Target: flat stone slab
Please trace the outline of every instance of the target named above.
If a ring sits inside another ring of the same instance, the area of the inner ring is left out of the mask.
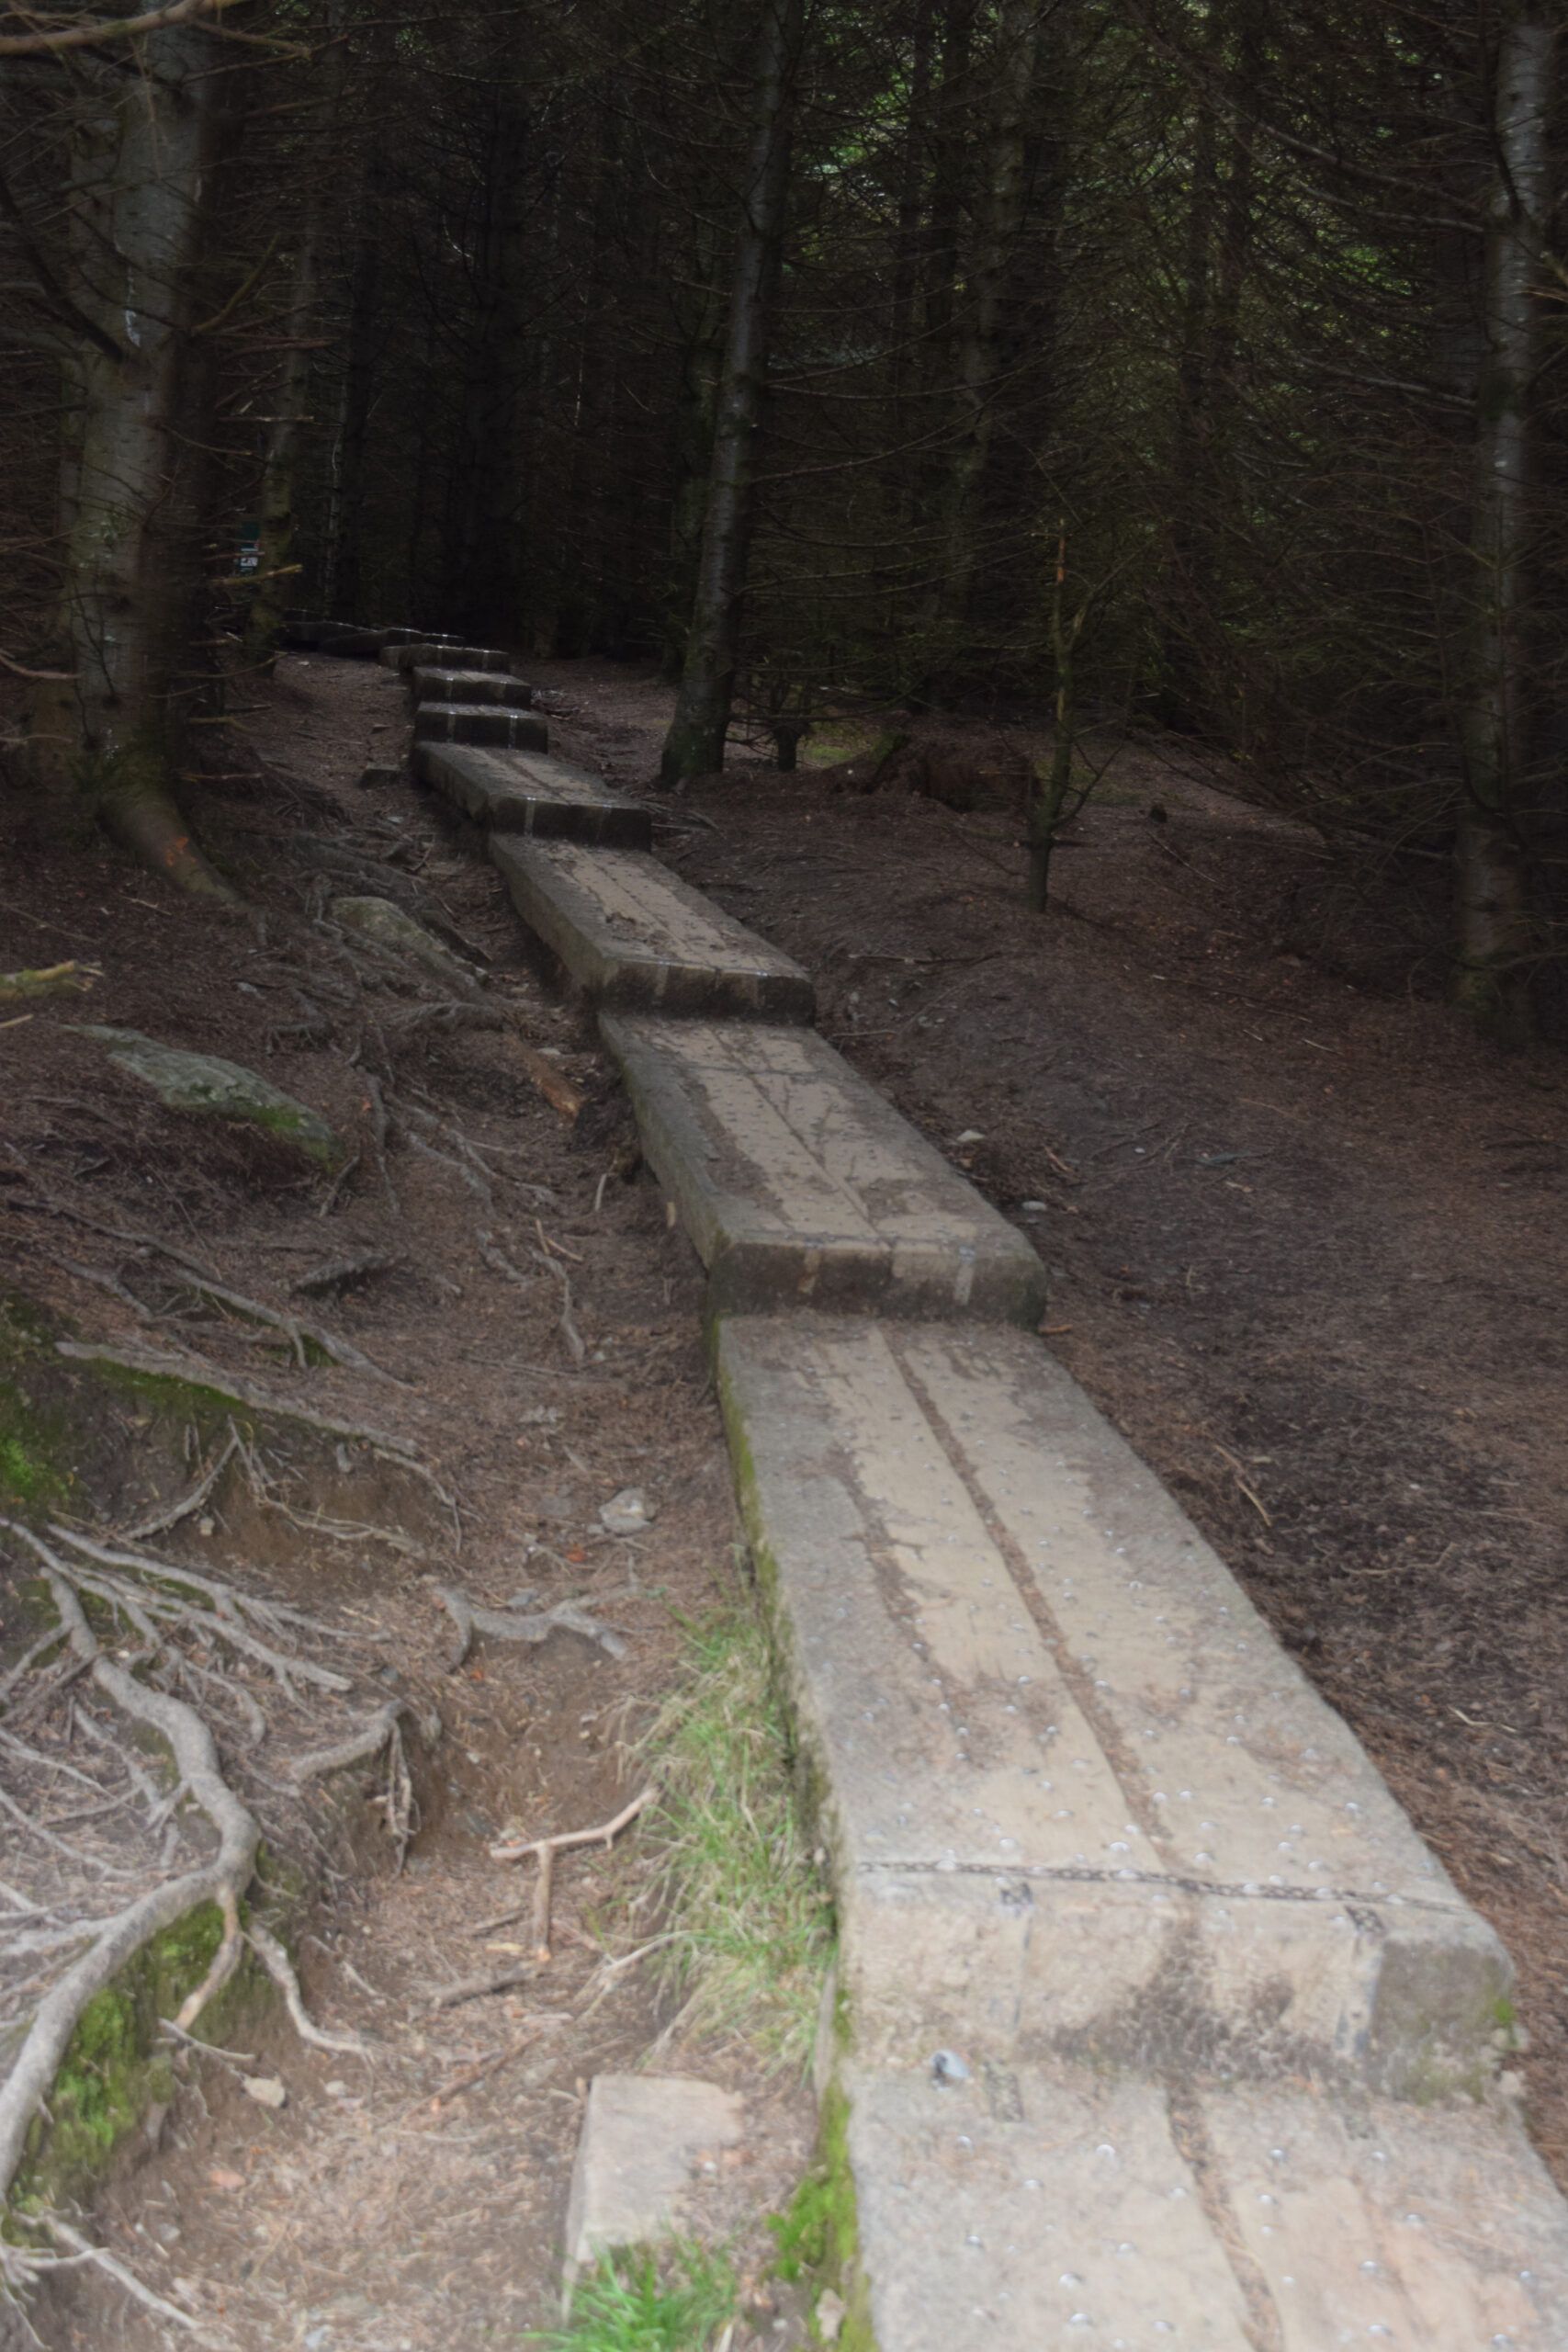
[[[594,1001],[609,1007],[791,1022],[809,1022],[814,1009],[814,988],[806,971],[644,852],[589,848],[570,842],[520,842],[496,837],[489,849],[521,916]]]
[[[1258,2076],[1287,2069],[1415,2097],[1487,2081],[1512,1971],[1495,1933],[1461,1899],[1348,1729],[1286,1657],[1222,1563],[1149,1472],[1040,1344],[1008,1330],[810,1317],[725,1318],[716,1340],[720,1387],[747,1519],[819,1801],[839,1904],[842,1983],[856,2048],[880,2057],[948,2041],[1015,2064],[1066,2052],[1152,2072],[1208,2066]]]
[[[417,705],[412,726],[415,744],[440,741],[484,745],[496,748],[548,752],[548,730],[546,722],[526,710],[513,709],[498,704],[446,703],[427,700]]]
[[[495,831],[586,841],[608,845],[645,849],[652,835],[647,810],[618,797],[588,771],[547,754],[416,741],[413,756],[414,775],[474,821]]]
[[[534,690],[529,684],[505,673],[417,663],[409,671],[415,704],[430,701],[467,705],[493,704],[525,709],[533,707]]]
[[[1330,2352],[1351,2346],[1417,2352],[1556,2352],[1568,2341],[1568,2231],[1562,2201],[1511,2119],[1486,2109],[1421,2109],[1379,2100],[1343,2113],[1299,2088],[1169,2094],[1154,2085],[1026,2070],[938,2086],[926,2072],[852,2080],[846,2148],[856,2195],[861,2298],[879,2352],[949,2352],[982,2345],[998,2352],[1058,2352],[1078,2345],[1138,2352]]]
[[[717,1310],[800,1306],[903,1315],[954,1315],[1035,1322],[1044,1305],[1044,1272],[1029,1243],[832,1048],[812,1032],[745,1023],[680,1022],[604,1015],[601,1031],[627,1083],[648,1158],[708,1271],[710,1304]]]
[[[419,666],[446,662],[450,662],[458,650],[453,639],[422,637],[413,639],[390,643],[383,647],[378,658],[384,667],[405,673]]]
[[[591,2084],[574,2166],[566,2226],[568,2277],[604,2251],[657,2242],[673,2233],[704,2163],[716,2165],[722,2151],[740,2144],[745,2125],[740,2098],[704,2080],[638,2074],[597,2075]]]

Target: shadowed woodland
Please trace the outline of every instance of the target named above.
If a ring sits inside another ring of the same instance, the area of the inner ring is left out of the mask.
[[[558,751],[649,808],[662,862],[810,972],[819,1032],[1032,1239],[1050,1283],[1044,1340],[1215,1545],[1518,1964],[1521,2014],[1495,2036],[1546,2163],[1568,2181],[1568,1611],[1562,1185],[1568,1145],[1568,46],[1551,0],[510,0],[389,10],[365,0],[11,1],[0,17],[0,2347],[446,2352],[551,2322],[582,2081],[666,2054],[742,2092],[754,2122],[680,2352],[799,2352],[820,2337],[760,2217],[796,2189],[815,2128],[801,2081],[832,1920],[742,1574],[691,1251],[665,1211],[605,1061],[467,833],[409,775],[403,682],[356,652],[415,630],[508,657]]]
[[[737,727],[792,748],[828,712],[1055,710],[1058,753],[1029,782],[1038,904],[1056,832],[1077,801],[1072,738],[1087,721],[1179,733],[1225,757],[1246,794],[1303,819],[1345,864],[1398,889],[1421,973],[1506,1036],[1562,1023],[1568,418],[1555,12],[1512,0],[1402,6],[922,0],[840,12],[821,5],[456,8],[400,18],[336,0],[328,7],[226,6],[115,40],[15,25],[4,40],[6,394],[0,645],[13,711],[5,758],[107,820],[195,888],[223,887],[200,853],[202,775],[220,766],[222,684],[269,659],[288,609],[437,626],[533,653],[657,660],[682,689],[661,763],[666,784],[718,768]]]

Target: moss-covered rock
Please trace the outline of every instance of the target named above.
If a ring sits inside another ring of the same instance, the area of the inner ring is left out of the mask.
[[[471,967],[440,942],[412,916],[387,899],[366,896],[339,898],[333,902],[332,912],[337,922],[461,989],[473,986],[476,976]]]
[[[254,1127],[322,1167],[337,1167],[347,1156],[347,1146],[320,1114],[246,1068],[216,1056],[189,1052],[125,1028],[78,1023],[80,1033],[104,1045],[115,1065],[150,1088],[169,1108],[197,1115],[219,1118]]]

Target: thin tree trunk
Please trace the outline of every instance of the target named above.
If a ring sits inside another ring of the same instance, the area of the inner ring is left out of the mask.
[[[936,673],[950,677],[962,656],[981,551],[981,496],[994,437],[1006,279],[1024,210],[1027,111],[1039,70],[1043,43],[1041,0],[1003,0],[998,23],[998,67],[986,149],[988,168],[969,275],[969,297],[958,354],[958,437],[948,472],[944,562],[936,633]]]
[[[1551,200],[1550,119],[1559,30],[1542,17],[1519,15],[1504,25],[1495,67],[1495,130],[1497,173],[1488,207],[1483,300],[1488,347],[1477,392],[1471,550],[1474,574],[1469,637],[1468,692],[1461,722],[1467,801],[1458,827],[1455,1000],[1493,1033],[1517,1041],[1531,1032],[1529,959],[1533,943],[1529,868],[1517,789],[1528,761],[1529,728],[1526,691],[1531,395],[1541,340],[1540,261]]]
[[[62,616],[73,681],[40,729],[111,830],[143,859],[188,890],[231,899],[235,895],[193,844],[175,793],[183,734],[179,684],[191,654],[205,583],[203,552],[206,455],[202,415],[205,354],[196,343],[199,296],[213,223],[220,119],[212,71],[220,53],[210,35],[185,24],[149,36],[134,73],[95,61],[73,136],[72,209],[80,311],[94,330],[77,341],[67,366],[67,407],[74,421],[61,475],[66,583]]]
[[[347,63],[341,0],[330,0],[326,21],[328,46],[320,137],[308,142],[298,163],[307,175],[285,327],[287,349],[264,458],[259,515],[258,578],[247,617],[244,644],[247,661],[258,667],[271,669],[282,633],[287,607],[295,601],[298,479],[313,357],[309,343],[318,317],[322,243],[333,190],[332,165],[340,142]]]
[[[763,398],[788,189],[794,88],[802,40],[805,0],[764,0],[759,37],[755,125],[731,289],[728,332],[717,398],[712,467],[693,617],[676,710],[664,744],[660,776],[667,786],[722,766],[735,678],[753,495],[753,452]]]

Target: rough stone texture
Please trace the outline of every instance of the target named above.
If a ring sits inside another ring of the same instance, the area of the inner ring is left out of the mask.
[[[333,901],[332,913],[338,922],[393,952],[409,959],[461,989],[472,987],[478,976],[470,966],[432,934],[417,920],[389,900],[374,897],[345,897]]]
[[[704,2080],[639,2075],[599,2075],[590,2087],[570,2188],[565,2239],[568,2276],[605,2250],[659,2241],[674,2231],[698,2166],[742,2141],[743,2109],[740,2098]]]
[[[588,841],[613,846],[646,848],[651,835],[648,811],[619,797],[588,771],[548,755],[432,743],[415,743],[413,758],[416,775],[479,825],[500,831]]]
[[[346,1155],[343,1141],[319,1113],[277,1089],[252,1070],[220,1057],[174,1047],[130,1030],[96,1024],[78,1024],[80,1033],[105,1045],[114,1064],[151,1088],[168,1107],[194,1114],[217,1117],[254,1127],[321,1165],[334,1166]]]
[[[503,650],[462,645],[447,639],[432,640],[436,647],[437,658],[443,665],[457,670],[491,673],[511,674],[513,657]]]
[[[491,704],[524,709],[533,707],[534,690],[529,684],[503,673],[415,663],[409,672],[415,704],[430,701],[470,706]]]
[[[435,741],[478,744],[497,748],[548,752],[548,730],[546,722],[533,714],[495,705],[424,702],[415,707],[412,734],[416,744]]]
[[[750,1533],[777,1623],[835,1872],[849,2018],[857,2050],[890,2057],[920,2034],[1017,2061],[1069,2050],[1148,2069],[1212,2066],[1262,2076],[1292,2069],[1419,2097],[1486,2081],[1511,1970],[1495,1934],[1461,1899],[1348,1730],[1285,1657],[1223,1565],[1154,1478],[1043,1349],[1020,1333],[808,1317],[727,1319],[716,1336],[720,1382]]]
[[[1485,2109],[1425,2109],[1376,2101],[1343,2119],[1303,2090],[1183,2093],[1062,2071],[997,2070],[939,2087],[928,2072],[856,2078],[852,2084],[847,2153],[857,2198],[863,2289],[879,2352],[1062,2352],[1077,2346],[1143,2352],[1322,2352],[1350,2346],[1422,2352],[1558,2352],[1568,2340],[1568,2240],[1562,2201],[1512,2120]]]
[[[458,650],[453,640],[423,637],[412,640],[391,643],[383,648],[378,658],[383,666],[405,674],[419,666],[453,661]]]
[[[802,1305],[904,1315],[955,1315],[1035,1322],[1044,1306],[1043,1270],[1029,1244],[825,1042],[811,1032],[744,1023],[671,1022],[604,1015],[601,1030],[627,1082],[649,1162],[680,1209],[687,1232],[708,1270],[710,1300],[717,1309]]]
[[[644,853],[588,848],[567,842],[518,842],[496,838],[489,850],[524,921],[549,947],[589,997],[608,1007],[794,1022],[810,1021],[814,1008],[813,986],[805,970]]]

